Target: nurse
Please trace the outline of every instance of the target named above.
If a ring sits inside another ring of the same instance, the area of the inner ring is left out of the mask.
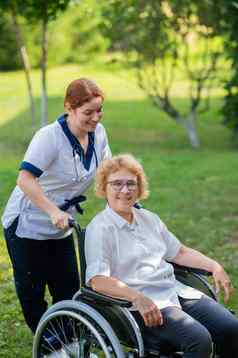
[[[67,88],[64,101],[65,113],[53,123],[42,128],[35,134],[28,148],[21,164],[17,184],[10,197],[3,214],[2,221],[8,252],[12,263],[16,290],[27,324],[34,334],[42,314],[46,311],[45,290],[47,285],[53,302],[71,298],[79,288],[78,272],[71,231],[68,227],[68,220],[75,215],[77,209],[69,204],[80,200],[80,195],[84,194],[91,184],[95,176],[96,170],[100,162],[111,157],[111,153],[108,143],[106,132],[100,121],[102,117],[103,94],[99,87],[91,80],[83,78],[72,81]],[[63,211],[59,208],[66,204],[69,210]]]

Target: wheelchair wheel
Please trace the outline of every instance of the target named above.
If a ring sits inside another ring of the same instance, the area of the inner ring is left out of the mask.
[[[33,346],[33,358],[99,358],[103,357],[110,358],[124,358],[125,356],[121,348],[119,341],[107,321],[94,309],[85,303],[72,301],[62,301],[52,306],[43,316],[38,326],[35,336]]]

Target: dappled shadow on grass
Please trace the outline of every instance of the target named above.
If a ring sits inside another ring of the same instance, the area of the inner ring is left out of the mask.
[[[191,148],[186,135],[185,130],[166,115],[153,106],[149,100],[140,100],[116,101],[106,100],[104,108],[104,118],[103,123],[107,129],[112,149],[116,152],[123,151],[129,151],[137,153],[153,150],[177,151],[184,150],[190,150]],[[38,110],[37,120],[38,124],[36,129],[32,128],[29,112],[26,110],[20,113],[14,118],[3,124],[0,128],[0,153],[8,155],[8,153],[23,154],[29,143],[35,130],[40,127],[39,113],[40,103],[40,99],[36,98],[36,106]],[[202,143],[201,150],[213,150],[217,151],[232,150],[232,144],[229,130],[222,126],[218,111],[220,103],[220,98],[215,98],[212,102],[212,107],[210,112],[199,116],[198,125],[198,132]],[[54,121],[63,111],[63,98],[57,97],[49,97],[49,122]],[[183,108],[186,106],[186,99],[174,99],[178,107]]]

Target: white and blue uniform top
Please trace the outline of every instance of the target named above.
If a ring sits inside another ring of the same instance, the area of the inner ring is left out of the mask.
[[[64,114],[53,123],[42,128],[35,134],[28,148],[20,168],[31,172],[37,179],[48,199],[58,206],[64,204],[65,200],[69,200],[86,192],[94,179],[97,167],[100,162],[105,159],[111,158],[111,152],[109,147],[106,133],[103,126],[100,122],[94,131],[88,134],[89,138],[87,152],[85,155],[79,142],[69,129],[66,119],[68,115]],[[19,218],[16,234],[19,237],[39,240],[54,239],[59,239],[68,236],[70,231],[60,230],[52,224],[49,216],[31,202],[20,188],[16,186],[11,195],[5,209],[2,219],[3,228],[8,228],[17,217]],[[70,207],[67,212],[74,216],[76,212],[76,208]]]

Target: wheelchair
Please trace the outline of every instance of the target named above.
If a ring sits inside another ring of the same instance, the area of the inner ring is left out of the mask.
[[[129,310],[131,303],[127,301],[110,297],[96,292],[86,286],[85,279],[86,264],[84,252],[84,246],[85,230],[81,229],[78,223],[72,221],[71,225],[74,229],[76,233],[74,239],[79,258],[79,269],[81,286],[79,291],[75,293],[72,299],[59,302],[51,306],[42,317],[38,325],[33,342],[33,358],[99,358],[103,357],[110,358],[126,358],[147,357],[174,358],[183,357],[183,352],[170,352],[166,355],[161,353],[158,346],[154,344],[144,344],[142,336],[138,324]],[[216,294],[209,283],[206,277],[212,274],[203,270],[174,265],[176,279],[187,285],[198,289],[215,300],[217,300]],[[213,357],[219,357],[216,353],[216,347],[214,347]]]

